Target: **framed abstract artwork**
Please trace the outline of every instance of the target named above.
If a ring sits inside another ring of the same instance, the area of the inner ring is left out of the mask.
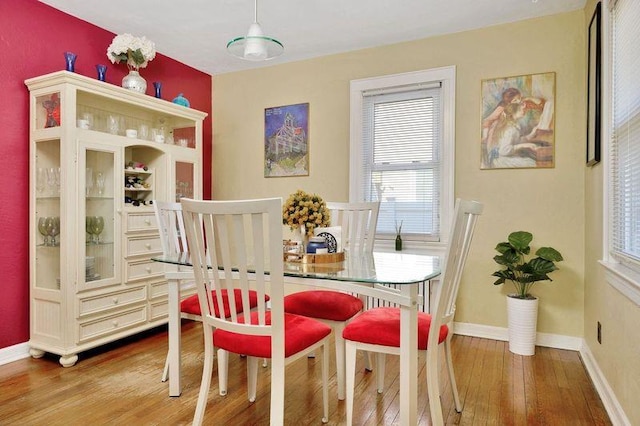
[[[590,22],[588,33],[588,83],[587,92],[587,131],[586,164],[590,167],[600,162],[601,140],[601,3],[597,3],[594,13]]]
[[[530,168],[554,168],[555,136],[555,116],[554,112],[555,92],[555,72],[540,73],[483,80],[481,84],[481,169]]]
[[[309,176],[309,156],[308,145],[309,123],[309,103],[265,108],[264,156],[264,177]]]

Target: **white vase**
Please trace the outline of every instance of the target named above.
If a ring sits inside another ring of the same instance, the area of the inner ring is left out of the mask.
[[[520,299],[510,294],[507,298],[508,325],[509,343],[509,350],[513,353],[520,355],[530,356],[535,354],[536,333],[537,327],[538,298],[526,299]]]
[[[146,80],[140,76],[139,72],[135,70],[130,70],[128,75],[125,76],[122,81],[122,87],[130,90],[135,91],[142,93],[146,93],[147,84]]]

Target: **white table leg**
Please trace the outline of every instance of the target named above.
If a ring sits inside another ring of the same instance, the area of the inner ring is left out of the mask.
[[[417,374],[418,370],[417,341],[417,314],[418,306],[417,301],[418,289],[417,291],[418,284],[401,286],[403,295],[408,297],[412,302],[410,307],[402,306],[401,311],[400,350],[400,424],[407,426],[417,424],[417,405],[418,381]]]
[[[181,329],[180,306],[180,292],[178,279],[168,278],[168,330],[169,360],[169,396],[180,396],[181,392]]]

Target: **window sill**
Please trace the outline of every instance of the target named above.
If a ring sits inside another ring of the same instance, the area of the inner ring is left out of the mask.
[[[632,301],[637,305],[640,306],[640,274],[637,272],[619,263],[601,260],[600,263],[605,269],[605,277],[607,282]]]
[[[422,254],[431,255],[435,254],[440,255],[444,255],[446,248],[446,244],[440,243],[431,243],[408,240],[403,240],[402,248],[402,252],[413,254]],[[385,252],[391,252],[395,251],[395,240],[376,239],[373,250]]]

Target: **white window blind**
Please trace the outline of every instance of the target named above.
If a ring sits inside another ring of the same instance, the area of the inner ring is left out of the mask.
[[[612,248],[614,257],[623,262],[632,264],[635,268],[640,267],[640,79],[637,74],[640,67],[640,0],[617,0],[612,8],[612,60],[613,100],[612,138],[610,150],[612,164],[613,199]]]
[[[440,208],[442,161],[441,150],[442,140],[441,120],[442,112],[441,89],[439,83],[436,87],[424,88],[424,85],[414,85],[363,92],[362,113],[362,193],[367,201],[381,201],[377,232],[379,236],[395,235],[397,226],[402,223],[403,238],[436,241],[440,239]]]

